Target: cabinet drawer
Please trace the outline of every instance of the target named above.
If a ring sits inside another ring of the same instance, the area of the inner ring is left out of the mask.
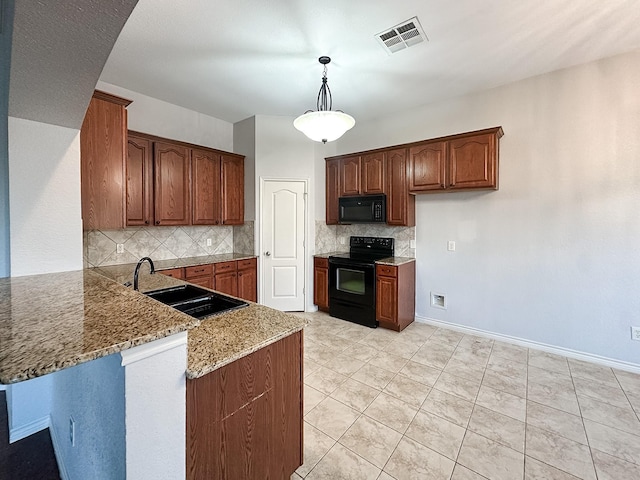
[[[213,274],[213,264],[207,264],[206,265],[202,265],[187,267],[185,267],[185,273],[187,279],[195,277],[199,277],[209,275],[209,276]]]
[[[257,260],[254,258],[250,259],[240,260],[237,261],[237,266],[238,270],[245,269],[255,268],[257,264]]]
[[[224,272],[235,271],[237,267],[236,266],[237,261],[227,261],[229,262],[224,262],[216,263],[215,266],[215,270],[216,274],[219,273]]]
[[[384,265],[377,265],[376,268],[376,274],[380,276],[395,277],[397,277],[397,267]]]
[[[162,270],[158,272],[160,273],[167,276],[180,279],[184,279],[184,273],[183,268],[175,268],[173,269]]]
[[[326,258],[314,257],[314,267],[317,268],[328,268],[328,258]]]

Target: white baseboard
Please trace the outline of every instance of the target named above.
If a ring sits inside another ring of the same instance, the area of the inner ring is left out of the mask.
[[[62,455],[58,452],[62,452],[61,444],[62,446],[62,440],[67,437],[63,436],[61,437],[53,426],[53,422],[50,422],[49,429],[54,451],[56,458],[61,479],[62,480],[70,480],[70,477],[68,473],[64,464]]]
[[[9,434],[9,443],[13,443],[45,429],[50,426],[50,417],[47,415],[26,424],[20,426],[16,428],[10,429]]]
[[[422,323],[430,324],[435,326],[447,328],[468,334],[486,337],[529,348],[540,350],[575,359],[589,362],[617,369],[640,374],[640,364],[631,363],[613,359],[606,357],[556,346],[533,341],[474,328],[425,317],[416,316],[415,320]]]

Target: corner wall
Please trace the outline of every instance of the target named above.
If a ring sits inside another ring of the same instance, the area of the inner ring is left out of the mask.
[[[640,123],[640,51],[634,52],[539,76],[484,92],[434,104],[377,121],[361,122],[339,142],[340,154],[502,125],[505,133],[500,143],[500,191],[418,195],[416,208],[417,266],[416,312],[418,316],[621,361],[640,366],[640,343],[630,340],[630,325],[640,325],[640,275],[640,214],[640,137],[637,130]],[[431,307],[429,299],[432,291],[447,295],[448,310]],[[447,240],[456,240],[456,252],[447,252]]]
[[[0,3],[0,51],[0,278],[10,277],[10,221],[9,198],[9,168],[8,145],[8,115],[10,70],[14,0],[8,0]]]

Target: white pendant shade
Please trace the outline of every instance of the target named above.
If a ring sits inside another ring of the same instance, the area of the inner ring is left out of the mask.
[[[314,141],[323,142],[330,142],[338,139],[347,131],[351,129],[355,124],[354,118],[349,115],[342,112],[329,110],[327,111],[314,111],[308,112],[298,117],[294,121],[294,127],[303,133],[309,138]]]

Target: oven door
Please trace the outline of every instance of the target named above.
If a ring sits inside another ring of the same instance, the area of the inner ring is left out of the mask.
[[[373,327],[377,326],[375,315],[375,265],[370,262],[361,262],[348,259],[329,258],[329,305],[330,315],[347,320]]]

